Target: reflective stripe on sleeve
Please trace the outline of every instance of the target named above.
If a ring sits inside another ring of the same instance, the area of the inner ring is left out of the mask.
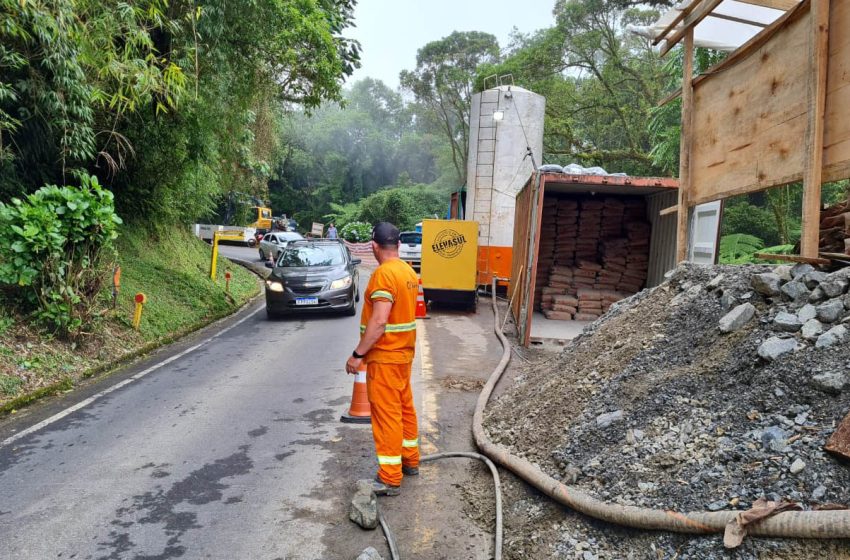
[[[416,331],[416,321],[410,323],[396,324],[387,324],[385,327],[385,333],[394,333]],[[361,334],[365,333],[367,326],[360,324],[360,330]]]
[[[376,290],[371,294],[370,299],[384,298],[389,300],[390,302],[394,302],[394,299],[391,293],[381,290]]]
[[[401,465],[402,461],[402,456],[387,456],[377,455],[378,463],[382,465]]]
[[[385,332],[407,332],[416,330],[416,322],[414,321],[409,323],[393,324],[387,324],[385,328]]]
[[[414,448],[418,447],[418,438],[414,439],[403,439],[402,446],[405,448]]]

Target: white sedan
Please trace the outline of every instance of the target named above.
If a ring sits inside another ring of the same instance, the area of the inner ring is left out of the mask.
[[[264,261],[270,258],[276,261],[280,254],[286,247],[289,242],[304,239],[298,232],[271,232],[264,235],[259,245],[259,253],[260,259]]]

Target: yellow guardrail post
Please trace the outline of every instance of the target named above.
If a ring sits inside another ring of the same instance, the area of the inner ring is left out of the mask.
[[[136,294],[135,299],[135,308],[133,320],[133,327],[135,330],[139,330],[143,307],[146,302],[146,295],[140,292]]]
[[[210,271],[210,276],[211,280],[215,281],[216,277],[218,252],[219,232],[215,231],[213,234],[212,245],[212,251]]]

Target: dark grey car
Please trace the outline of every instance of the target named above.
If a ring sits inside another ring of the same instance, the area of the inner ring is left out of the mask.
[[[359,299],[358,281],[360,277],[356,266],[362,261],[353,258],[343,243],[337,240],[304,240],[290,242],[274,264],[272,272],[266,281],[266,310],[269,318],[276,318],[289,313],[300,312],[336,311],[351,315],[356,314],[356,303]]]

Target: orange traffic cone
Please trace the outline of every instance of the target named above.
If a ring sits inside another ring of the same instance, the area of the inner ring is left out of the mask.
[[[428,319],[426,307],[421,277],[419,279],[419,286],[417,299],[415,311],[415,319]]]
[[[348,413],[342,415],[340,421],[344,423],[361,423],[366,424],[371,423],[371,411],[368,399],[366,377],[366,365],[364,361],[355,376],[352,398],[350,408]]]

